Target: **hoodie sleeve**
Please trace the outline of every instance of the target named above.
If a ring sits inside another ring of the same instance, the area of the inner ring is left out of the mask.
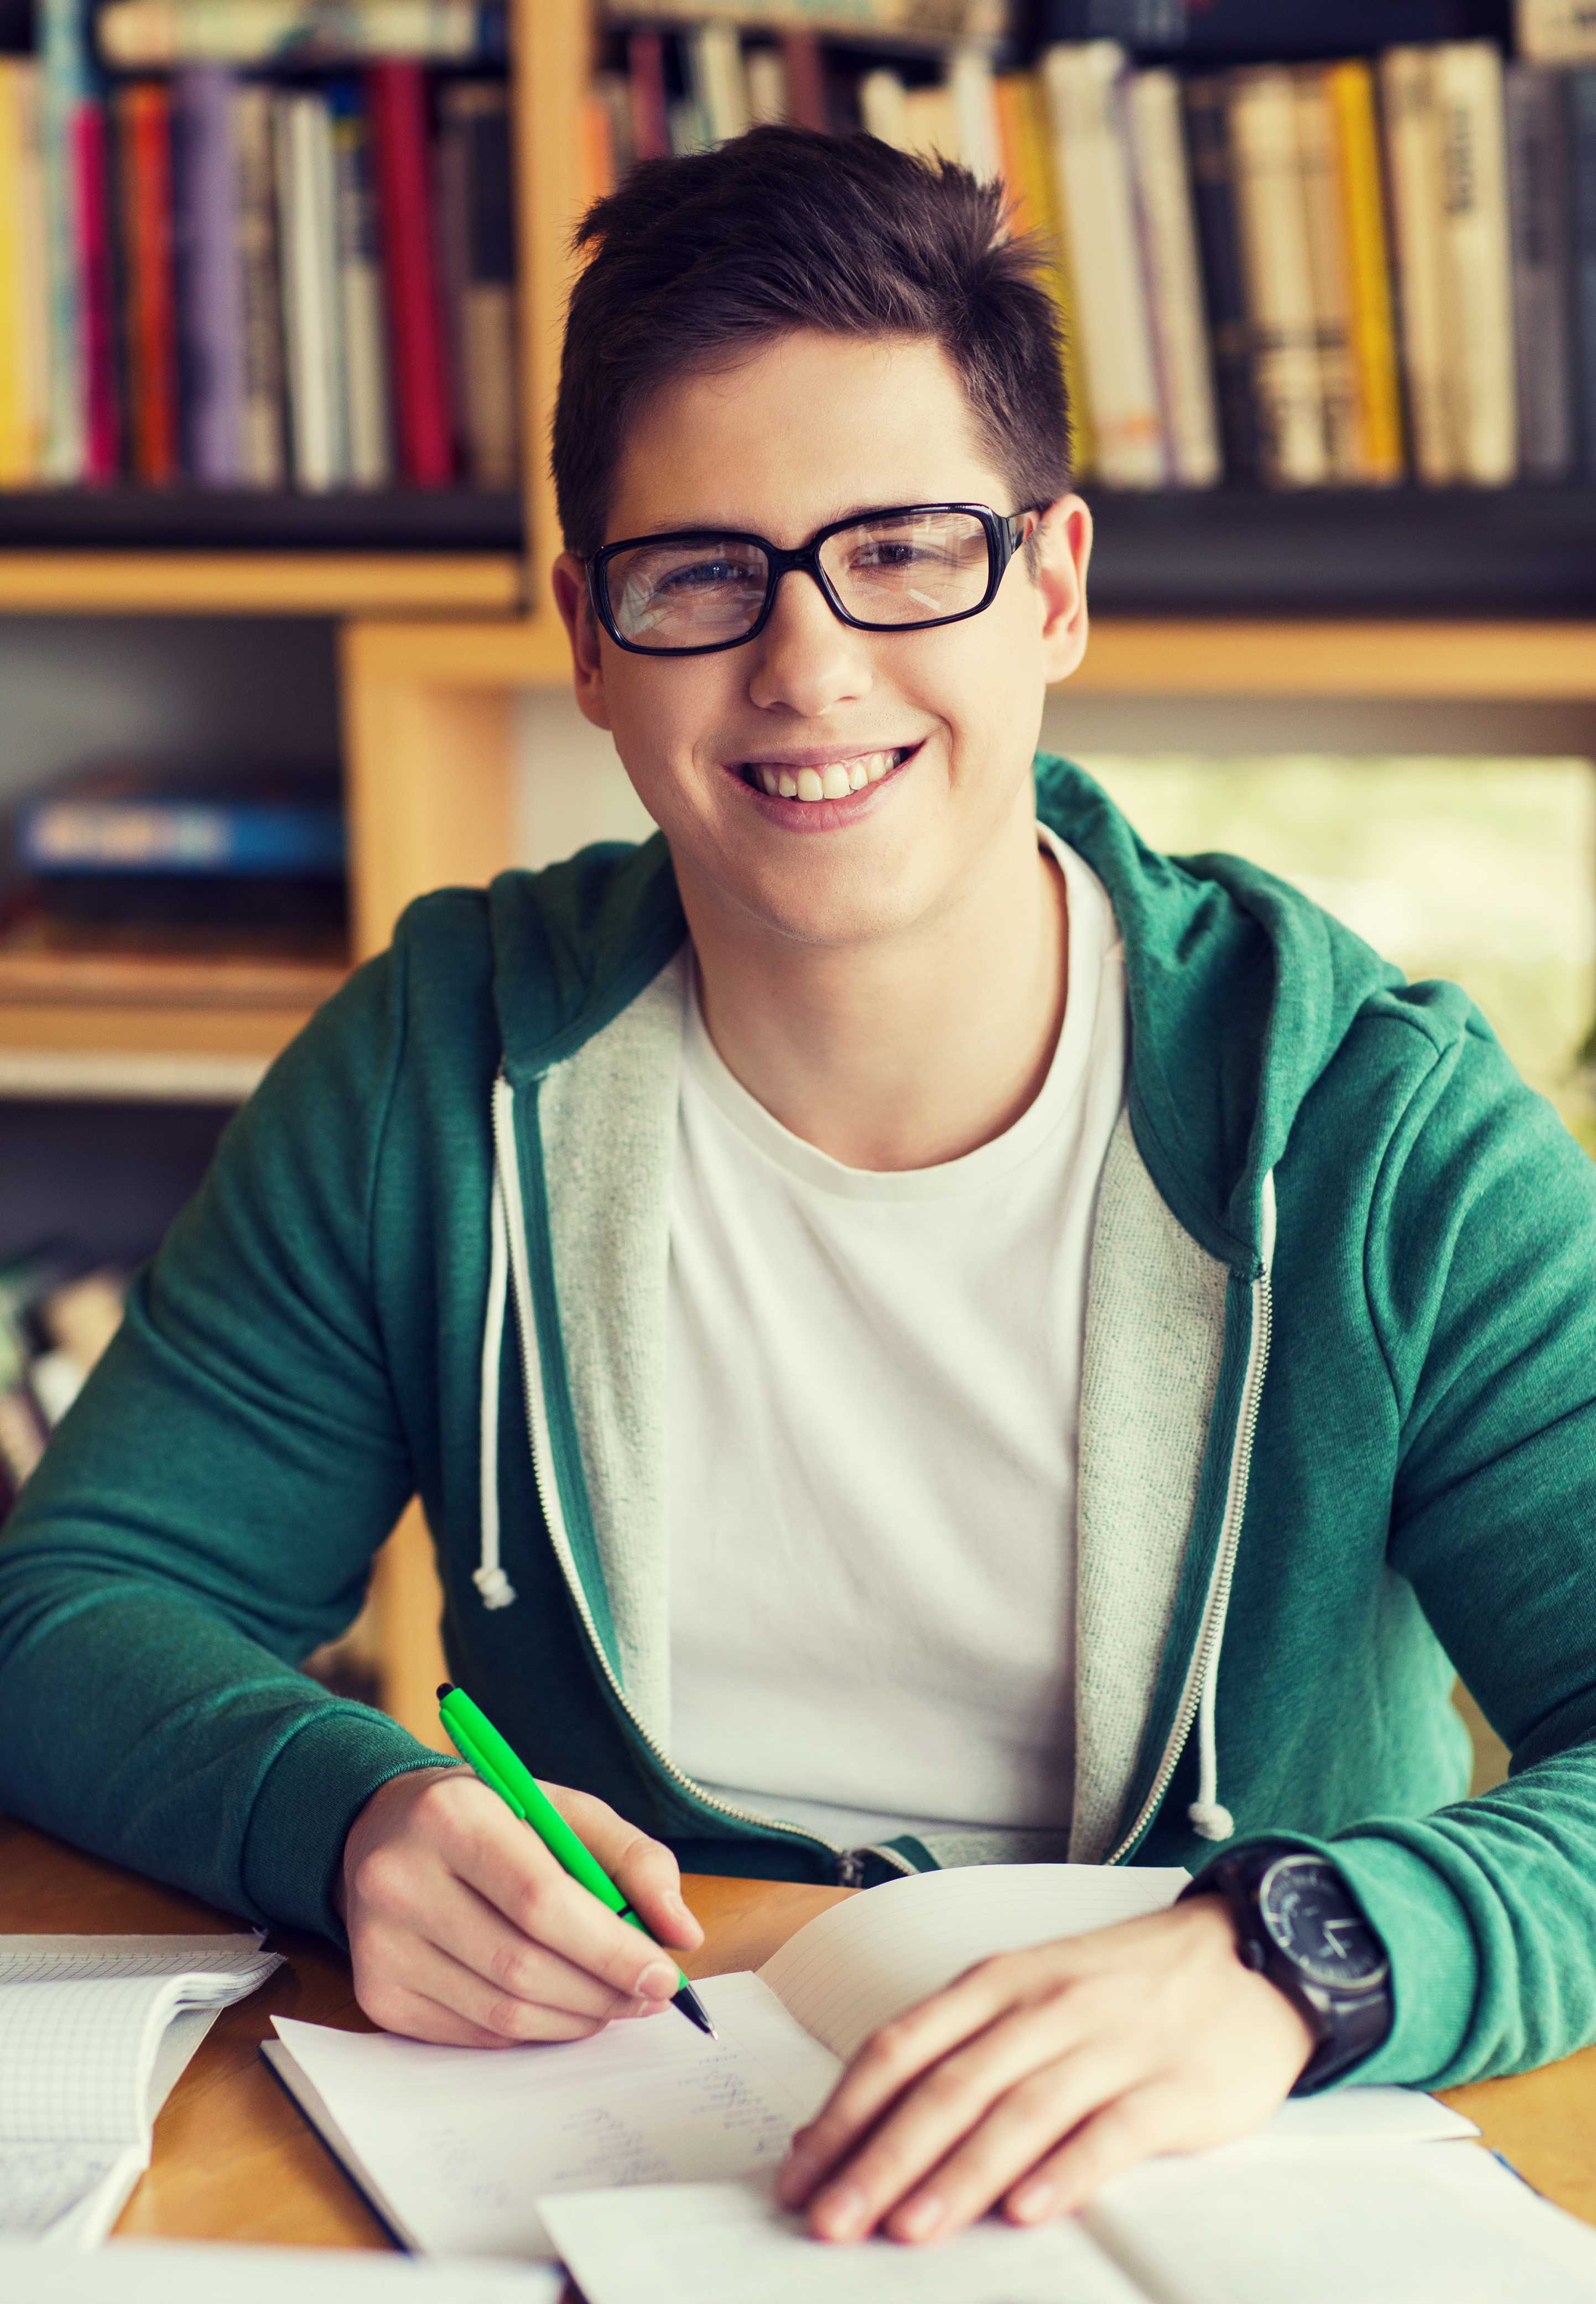
[[[1388,1151],[1371,1215],[1364,1277],[1396,1401],[1402,1436],[1388,1549],[1390,1565],[1409,1581],[1454,1664],[1513,1757],[1507,1784],[1421,1818],[1368,1821],[1325,1845],[1388,1944],[1393,1968],[1394,2029],[1354,2078],[1445,2087],[1558,2059],[1596,2037],[1596,1169],[1547,1102],[1520,1080],[1483,1020],[1470,1005],[1460,1030],[1447,1037]]]
[[[123,1326],[57,1432],[0,1540],[0,1807],[65,1839],[262,1923],[298,1924],[344,1939],[329,1895],[348,1825],[370,1792],[391,1775],[438,1758],[378,1711],[333,1696],[296,1669],[311,1648],[345,1631],[361,1604],[373,1557],[415,1486],[379,1340],[371,1278],[372,1190],[404,1035],[403,956],[397,949],[362,968],[298,1037],[225,1133],[210,1173],[132,1291]]]

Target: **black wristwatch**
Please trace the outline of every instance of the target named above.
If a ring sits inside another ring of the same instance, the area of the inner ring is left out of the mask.
[[[1202,1893],[1221,1893],[1229,1904],[1243,1962],[1276,1984],[1315,2030],[1319,2044],[1291,2091],[1294,2096],[1312,2093],[1371,2053],[1388,2036],[1393,2014],[1387,1951],[1336,1867],[1322,1857],[1279,1843],[1257,1844],[1215,1859],[1181,1891],[1180,1901]]]

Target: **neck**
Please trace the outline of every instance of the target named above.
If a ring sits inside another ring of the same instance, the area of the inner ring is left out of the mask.
[[[848,1166],[878,1171],[906,1171],[958,1158],[1012,1126],[1041,1089],[1062,1024],[1067,987],[1067,914],[1063,878],[1053,859],[1039,851],[1033,817],[1028,817],[959,885],[945,907],[903,935],[850,948],[805,946],[743,931],[683,890],[706,1022],[718,1053],[741,1084],[789,1131]]]

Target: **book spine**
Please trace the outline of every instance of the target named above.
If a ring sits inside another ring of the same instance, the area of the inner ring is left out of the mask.
[[[348,82],[332,93],[332,127],[335,182],[336,271],[347,401],[348,478],[357,487],[379,487],[393,478],[393,448],[382,275],[368,124],[357,85]]]
[[[240,439],[242,475],[246,485],[269,489],[282,487],[285,477],[284,379],[272,91],[261,85],[234,85],[231,98],[237,169],[237,238],[240,263],[242,391]]]
[[[393,59],[371,66],[367,83],[378,200],[391,362],[397,405],[398,461],[404,479],[418,486],[446,486],[452,476],[451,429],[429,179],[425,85],[418,65]]]
[[[512,148],[507,92],[501,85],[463,89],[467,151],[466,264],[463,311],[467,387],[465,424],[470,476],[479,487],[505,488],[514,486],[517,471],[517,405],[515,346],[515,281]]]
[[[1577,381],[1577,432],[1581,469],[1586,477],[1596,480],[1596,69],[1581,69],[1568,75],[1567,88],[1575,334]]]
[[[84,45],[81,0],[35,0],[42,79],[40,107],[49,308],[48,377],[42,478],[66,484],[80,480],[85,470],[88,411],[88,368],[86,333],[76,256],[81,238],[77,212],[75,115],[88,94],[88,68]]]
[[[1180,486],[1214,486],[1221,473],[1218,427],[1181,118],[1180,85],[1172,71],[1153,69],[1133,74],[1128,87],[1128,114],[1152,325],[1172,477]]]
[[[777,124],[788,118],[788,102],[785,64],[778,49],[757,48],[745,58],[751,124]]]
[[[631,93],[633,147],[639,159],[669,157],[669,142],[663,36],[652,28],[631,31],[627,42],[627,70]]]
[[[1079,479],[1095,470],[1096,453],[1078,339],[1077,301],[1070,267],[1067,227],[1059,203],[1059,177],[1053,162],[1047,97],[1038,72],[1015,75],[1016,123],[1022,168],[1028,188],[1028,212],[1046,236],[1051,253],[1047,283],[1057,309],[1062,339],[1070,470]]]
[[[1259,430],[1241,250],[1227,84],[1221,76],[1210,75],[1186,80],[1183,93],[1190,176],[1215,379],[1223,464],[1228,479],[1244,479],[1255,475],[1260,466]]]
[[[1360,60],[1329,66],[1327,77],[1335,123],[1349,283],[1352,356],[1359,403],[1365,479],[1379,484],[1392,484],[1403,477],[1404,454],[1394,315],[1372,73],[1368,64]]]
[[[1162,485],[1167,474],[1155,365],[1121,102],[1125,53],[1114,42],[1054,45],[1040,58],[1063,210],[1067,220],[1071,274],[1078,301],[1086,385],[1099,475],[1108,485],[1142,488]]]
[[[1263,66],[1239,71],[1231,80],[1230,119],[1235,157],[1243,258],[1264,477],[1276,486],[1321,485],[1329,476],[1319,363],[1305,194],[1298,152],[1295,97],[1290,75],[1282,70]]]
[[[401,55],[437,62],[502,62],[506,51],[506,16],[504,5],[475,5],[475,0],[111,0],[98,13],[96,28],[100,54],[110,66],[123,70],[151,70],[205,62],[250,65],[280,62],[321,64]]]
[[[816,30],[787,29],[782,30],[779,42],[792,120],[797,125],[826,132],[829,126],[824,66]]]
[[[1459,450],[1460,478],[1479,485],[1503,485],[1516,476],[1517,422],[1501,55],[1491,42],[1442,43],[1433,54],[1441,120],[1444,239],[1451,271],[1449,357],[1460,397]]]
[[[959,157],[964,166],[982,181],[1002,173],[1002,147],[993,86],[994,77],[989,58],[980,50],[971,47],[955,52],[949,64],[946,82],[955,121]]]
[[[176,204],[183,260],[179,267],[180,334],[188,469],[197,480],[210,486],[237,486],[246,479],[242,442],[244,389],[243,318],[239,233],[239,187],[233,131],[235,81],[225,67],[207,65],[186,69],[176,82],[181,162]]]
[[[866,132],[899,150],[909,150],[905,84],[899,72],[884,66],[867,71],[861,79],[858,94],[862,122]]]
[[[1350,264],[1345,229],[1345,199],[1334,110],[1325,67],[1300,66],[1291,74],[1310,261],[1310,277],[1329,480],[1352,485],[1371,477],[1364,445],[1362,405],[1354,352]]]
[[[0,55],[0,488],[24,486],[35,477],[37,447],[26,333],[31,317],[27,308],[23,245],[24,106],[27,81],[34,68],[20,59]]]
[[[1515,28],[1516,54],[1525,60],[1546,64],[1577,64],[1596,61],[1596,8],[1590,0],[1515,0]]]
[[[1417,477],[1428,486],[1447,485],[1459,476],[1458,436],[1449,353],[1450,277],[1443,240],[1439,114],[1430,50],[1405,46],[1386,52],[1379,64],[1396,253],[1396,275],[1405,379]]]
[[[342,364],[336,309],[330,120],[318,94],[283,92],[276,98],[276,126],[284,338],[287,351],[288,401],[294,480],[303,490],[322,491],[338,485],[346,478],[342,400]]]
[[[743,134],[750,124],[747,85],[736,27],[728,24],[707,23],[694,26],[687,36],[687,59],[693,96],[707,120],[712,145]]]
[[[1569,195],[1565,107],[1559,75],[1542,66],[1514,62],[1505,71],[1505,93],[1520,468],[1527,478],[1544,480],[1568,477],[1575,464]]]
[[[151,485],[169,484],[178,474],[176,343],[174,285],[171,149],[169,91],[164,83],[146,82],[124,87],[122,191],[124,241],[128,253],[127,292],[129,318],[132,461],[134,476]]]
[[[80,233],[79,272],[88,374],[88,396],[84,478],[104,485],[118,477],[122,462],[122,413],[117,337],[115,275],[112,252],[107,123],[105,105],[96,99],[81,105],[76,114],[77,216]]]

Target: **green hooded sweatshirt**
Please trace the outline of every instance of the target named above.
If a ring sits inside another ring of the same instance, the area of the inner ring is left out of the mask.
[[[1053,1833],[942,1834],[855,1851],[717,1804],[672,1761],[663,1441],[668,1208],[685,976],[685,926],[665,843],[594,847],[552,868],[428,896],[299,1037],[227,1130],[211,1173],[132,1291],[124,1326],[57,1434],[0,1543],[0,1807],[250,1918],[344,1935],[329,1898],[348,1825],[379,1783],[437,1759],[379,1713],[330,1695],[295,1667],[354,1617],[378,1543],[419,1488],[440,1557],[448,1664],[542,1776],[598,1792],[697,1869],[869,1884],[893,1871],[1012,1857],[1197,1866],[1221,1842],[1278,1834],[1337,1862],[1391,1952],[1396,2021],[1358,2079],[1445,2085],[1549,2061],[1596,2037],[1596,1172],[1456,986],[1413,983],[1289,885],[1233,857],[1153,854],[1089,777],[1039,755],[1038,811],[1103,879],[1124,935],[1130,1011],[1128,1102],[1106,1159],[1092,1237],[1080,1413],[1075,1622],[1076,1758]],[[1456,1666],[1514,1752],[1508,1784],[1467,1800],[1467,1739],[1447,1698]]]

